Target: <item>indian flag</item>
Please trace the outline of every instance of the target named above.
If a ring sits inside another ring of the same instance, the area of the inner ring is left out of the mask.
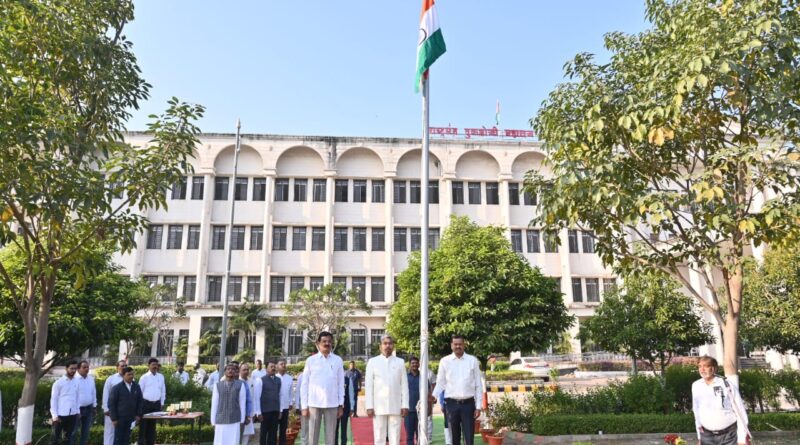
[[[446,48],[442,33],[440,29],[438,19],[434,5],[434,0],[423,0],[420,21],[419,41],[417,52],[417,62],[415,91],[418,92],[423,78],[427,76],[427,72],[429,68],[441,55],[445,53]]]

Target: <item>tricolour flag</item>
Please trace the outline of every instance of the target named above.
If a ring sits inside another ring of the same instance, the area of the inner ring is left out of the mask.
[[[419,91],[422,79],[427,75],[427,71],[432,64],[446,51],[446,48],[442,33],[439,26],[438,19],[434,5],[434,0],[423,0],[420,21],[419,39],[417,53],[417,61],[415,91]]]
[[[496,121],[496,125],[500,126],[499,125],[500,107],[499,99],[498,101],[497,99],[496,106],[496,117],[495,115]]]

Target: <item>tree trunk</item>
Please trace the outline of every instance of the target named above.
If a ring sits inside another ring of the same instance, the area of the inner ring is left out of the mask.
[[[38,385],[40,377],[41,363],[34,363],[37,361],[25,359],[26,367],[24,384],[18,406],[17,419],[16,423],[17,427],[15,441],[17,445],[28,445],[32,443],[32,436],[34,409]],[[33,355],[28,356],[32,359]]]
[[[636,359],[637,361],[635,351],[632,350],[631,352],[632,364],[632,372],[634,376],[638,375],[638,369]]]
[[[743,271],[741,267],[738,267],[728,280],[731,304],[726,312],[725,324],[722,328],[723,338],[723,366],[725,375],[730,376],[738,373],[738,335],[742,293],[743,285]]]

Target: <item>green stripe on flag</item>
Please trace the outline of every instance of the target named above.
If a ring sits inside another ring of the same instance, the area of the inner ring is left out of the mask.
[[[447,50],[441,29],[437,29],[429,38],[425,40],[419,49],[418,54],[416,78],[415,88],[415,92],[419,92],[420,83],[423,73]]]

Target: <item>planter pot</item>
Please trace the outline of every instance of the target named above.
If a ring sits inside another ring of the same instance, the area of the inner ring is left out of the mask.
[[[487,435],[486,438],[488,442],[488,445],[502,445],[503,441],[503,435]]]
[[[495,431],[494,429],[488,428],[489,429],[484,428],[486,429],[481,429],[480,432],[482,439],[485,444],[489,444],[488,438],[488,436],[493,435],[494,435]]]
[[[474,422],[474,427],[473,431],[477,432],[481,431],[481,423],[480,421],[476,419]]]

